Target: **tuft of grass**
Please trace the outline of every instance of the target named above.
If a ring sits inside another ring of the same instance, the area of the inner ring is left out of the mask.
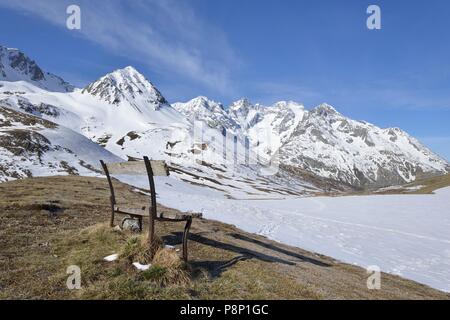
[[[152,262],[153,264],[172,269],[180,269],[184,268],[184,263],[180,258],[179,256],[174,250],[166,248],[160,248],[156,253],[154,257]]]
[[[151,247],[149,247],[148,241],[148,237],[145,233],[141,235],[135,235],[128,238],[124,246],[120,251],[120,258],[126,260],[130,262],[138,262],[144,264],[148,264],[152,262],[153,258],[157,252],[163,245],[163,241],[159,237],[155,237],[155,238]]]
[[[181,286],[190,284],[190,279],[188,274],[184,263],[175,251],[170,249],[160,248],[156,253],[152,261],[152,268],[149,269],[149,275],[161,285],[164,286],[173,285],[177,285]]]
[[[142,277],[146,280],[158,281],[160,279],[164,277],[167,271],[167,269],[163,267],[157,266],[152,266],[151,268],[143,272]]]

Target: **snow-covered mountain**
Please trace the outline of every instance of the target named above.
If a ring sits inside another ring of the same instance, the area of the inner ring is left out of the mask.
[[[383,186],[408,182],[412,181],[421,176],[446,173],[449,168],[448,162],[432,152],[418,141],[403,131],[397,128],[382,129],[366,122],[352,120],[340,114],[332,107],[326,104],[322,104],[305,114],[304,118],[295,129],[288,140],[280,149],[280,161],[285,164],[307,170],[321,176],[348,183],[355,186]]]
[[[199,121],[204,121],[209,127],[217,129],[221,131],[226,130],[236,132],[241,126],[234,120],[230,118],[227,112],[222,104],[209,99],[203,96],[200,96],[185,103],[173,103],[172,107],[187,117],[192,121],[196,120]]]
[[[245,98],[243,98],[233,103],[230,107],[229,105],[228,111],[229,117],[239,124],[242,129],[246,129],[253,126],[255,124],[260,121],[260,114],[263,108],[264,107],[257,104],[255,105]]]
[[[51,92],[34,87],[28,84],[26,88],[20,83],[0,82],[0,100],[5,105],[17,111],[30,113],[69,128],[80,133],[114,153],[123,158],[141,156],[145,154],[155,157],[160,157],[165,150],[165,144],[172,134],[183,134],[190,126],[185,117],[168,105],[156,89],[132,68],[126,68],[121,70],[117,70],[92,83],[84,89],[77,89],[73,92],[67,93]],[[146,138],[150,134],[156,138],[149,144]],[[144,88],[150,89],[148,93]],[[126,91],[121,92],[120,88]]]
[[[59,77],[48,72],[43,71],[37,64],[22,52],[17,49],[0,46],[0,81],[25,81],[31,83],[36,86],[50,91],[63,92],[68,92],[73,91],[74,87]]]
[[[234,134],[244,141],[248,140],[250,146],[253,152],[263,157],[271,157],[291,135],[293,130],[303,118],[305,111],[304,107],[297,103],[290,101],[281,101],[271,106],[265,106],[257,104],[253,104],[247,99],[240,99],[227,108],[224,108],[222,104],[212,101],[205,97],[198,97],[186,103],[175,103],[171,105],[185,115],[191,120],[203,121],[212,128],[217,128],[221,130],[227,130],[229,133]]]
[[[96,175],[100,173],[98,159],[102,159],[113,162],[121,159],[85,137],[71,130],[44,119],[7,108],[0,104],[0,182],[14,179],[37,176],[73,174],[88,175]]]
[[[259,155],[271,157],[278,156],[280,149],[290,138],[294,130],[303,119],[306,112],[303,105],[297,103],[292,101],[281,101],[267,107],[256,106],[257,110],[253,116],[255,120],[248,125],[244,133],[248,138],[252,147]],[[248,120],[246,123],[249,124]]]
[[[205,97],[198,97],[186,103],[176,103],[171,106],[157,88],[133,67],[116,70],[100,78],[82,89],[73,89],[64,80],[46,73],[33,61],[17,50],[2,47],[2,70],[5,76],[0,80],[0,104],[11,110],[38,117],[86,137],[122,159],[138,158],[144,155],[170,162],[172,166],[178,168],[175,175],[180,179],[221,189],[229,195],[238,190],[243,194],[252,196],[263,193],[302,193],[330,186],[338,188],[336,182],[358,187],[373,186],[383,186],[408,182],[422,175],[433,175],[447,172],[449,164],[400,129],[382,129],[367,123],[352,120],[341,115],[333,108],[325,104],[310,111],[305,110],[303,105],[290,101],[282,101],[270,106],[254,104],[246,99],[237,101],[227,108],[221,104]],[[270,161],[282,166],[276,175],[268,177],[263,175],[263,167]]]
[[[128,67],[110,73],[82,89],[76,89],[72,92],[65,93],[48,91],[38,87],[29,82],[18,82],[0,81],[0,103],[12,110],[36,116],[70,129],[83,135],[123,159],[142,158],[143,154],[155,159],[163,159],[169,162],[174,169],[174,177],[197,184],[201,181],[202,185],[221,190],[229,196],[239,197],[270,193],[283,194],[292,193],[291,186],[295,186],[296,191],[299,195],[307,190],[317,190],[312,184],[293,178],[286,179],[278,177],[269,178],[261,177],[258,172],[258,165],[246,165],[257,163],[254,156],[242,145],[241,141],[229,141],[225,144],[222,130],[197,123],[193,123],[184,115],[168,104],[160,92],[134,68]]]
[[[340,114],[331,105],[323,104],[308,112],[301,104],[290,101],[282,101],[270,106],[254,105],[246,99],[241,99],[225,109],[220,109],[220,118],[227,118],[224,122],[234,122],[232,129],[249,141],[252,150],[262,157],[277,157],[282,165],[310,172],[317,176],[342,182],[357,187],[375,187],[410,182],[419,177],[446,173],[450,169],[448,162],[431,151],[405,132],[397,128],[382,129],[366,122],[352,120]],[[201,104],[192,109],[191,104],[176,103],[177,108],[192,119],[205,119]],[[215,110],[208,109],[208,119],[217,118]]]
[[[149,108],[153,110],[158,110],[160,107],[168,105],[166,100],[156,88],[141,74],[137,70],[130,66],[129,66],[122,69],[117,70],[100,78],[100,79],[90,84],[82,90],[82,93],[90,94],[98,97],[102,100],[114,105],[130,105],[140,112],[145,112],[145,109]]]

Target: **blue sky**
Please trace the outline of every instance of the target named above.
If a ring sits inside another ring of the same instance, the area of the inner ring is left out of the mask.
[[[396,126],[405,130],[450,160],[450,24],[450,1],[444,0],[393,1],[333,0],[304,1],[298,0],[171,0],[167,1],[151,0],[122,1],[118,0],[77,1],[53,0],[0,0],[0,43],[10,47],[18,47],[32,57],[44,68],[79,86],[83,86],[110,71],[132,64],[150,79],[163,93],[169,101],[184,101],[199,95],[205,95],[226,105],[241,97],[248,97],[251,101],[267,104],[280,100],[295,100],[310,108],[322,102],[331,104],[342,113],[353,118],[365,120],[382,127]],[[82,28],[78,32],[65,28],[66,7],[70,4],[79,4],[82,12]],[[366,9],[372,3],[381,7],[382,30],[368,30],[366,26]]]

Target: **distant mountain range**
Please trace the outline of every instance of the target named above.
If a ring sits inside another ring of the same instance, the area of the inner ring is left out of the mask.
[[[198,97],[186,103],[174,103],[173,107],[191,119],[204,121],[213,128],[226,129],[245,137],[250,141],[251,148],[269,156],[276,154],[283,165],[302,169],[322,177],[344,182],[357,187],[380,186],[406,183],[428,174],[442,174],[449,170],[448,162],[432,152],[417,140],[398,128],[382,129],[364,121],[356,121],[344,116],[327,104],[322,104],[309,111],[305,110],[304,106],[292,101],[282,101],[270,106],[255,105],[245,99],[239,100],[226,109],[221,104],[203,97]]]
[[[95,172],[98,159],[131,159],[147,155],[153,158],[165,159],[178,169],[179,178],[194,183],[200,183],[232,191],[236,188],[250,195],[261,191],[282,193],[319,191],[325,189],[380,187],[409,182],[423,176],[444,174],[450,171],[449,163],[431,151],[405,132],[397,128],[382,129],[366,122],[352,120],[342,115],[329,105],[323,104],[309,111],[296,102],[282,101],[270,106],[254,104],[243,98],[228,107],[205,97],[199,97],[185,103],[174,103],[170,105],[158,89],[133,67],[127,67],[106,75],[82,89],[78,89],[53,74],[44,71],[32,60],[18,50],[0,46],[0,181],[34,175]],[[260,160],[277,162],[280,166],[279,174],[269,177],[261,174],[261,165],[255,163]],[[228,135],[234,135],[236,146],[228,144],[224,151],[223,142]],[[200,130],[201,140],[197,128],[199,123],[204,125]]]

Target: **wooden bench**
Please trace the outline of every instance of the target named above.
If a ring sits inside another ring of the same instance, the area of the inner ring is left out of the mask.
[[[175,222],[186,221],[183,236],[183,260],[188,261],[188,251],[187,242],[190,228],[193,218],[201,218],[202,213],[172,213],[158,212],[156,201],[156,193],[155,189],[154,176],[169,176],[169,171],[165,162],[160,160],[151,160],[147,157],[143,157],[144,161],[132,161],[116,163],[107,163],[100,161],[108,181],[110,189],[111,215],[110,225],[113,227],[115,214],[124,214],[139,220],[139,229],[142,231],[142,221],[143,217],[149,217],[149,241],[150,247],[153,242],[155,233],[155,221],[164,221]],[[137,207],[124,206],[117,203],[113,182],[112,175],[147,175],[150,189],[150,200],[148,204]]]

